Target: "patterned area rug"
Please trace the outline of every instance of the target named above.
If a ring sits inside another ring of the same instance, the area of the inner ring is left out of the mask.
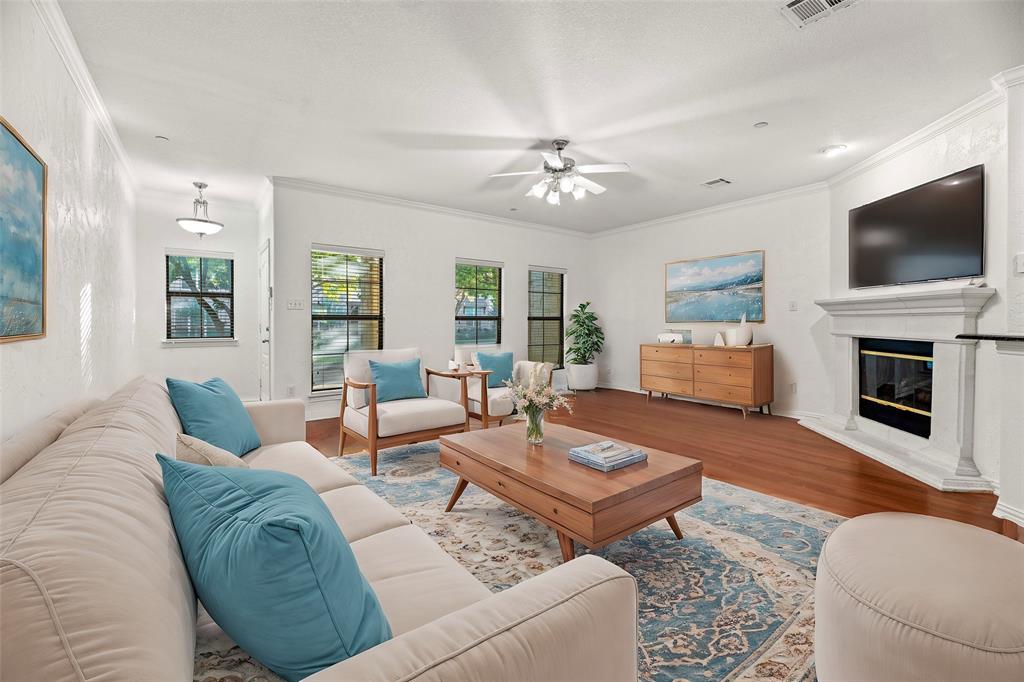
[[[844,518],[705,478],[702,502],[676,514],[685,537],[678,542],[665,521],[594,552],[637,577],[640,590],[641,679],[661,682],[711,680],[813,680],[813,591],[816,562],[824,539]],[[368,455],[351,455],[333,460],[402,512],[491,589],[496,592],[561,564],[561,557],[555,532],[471,484],[451,514],[443,511],[457,478],[439,466],[437,442],[387,449],[380,454],[380,476],[370,477]],[[220,636],[204,638],[202,631],[197,646],[196,680],[276,680],[275,676]],[[588,551],[577,544],[577,553]]]

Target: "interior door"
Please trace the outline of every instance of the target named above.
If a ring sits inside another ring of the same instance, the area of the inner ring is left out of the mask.
[[[258,318],[260,346],[259,355],[259,392],[261,401],[271,400],[271,328],[270,323],[272,312],[273,299],[270,272],[270,240],[268,239],[261,249],[258,261],[258,285],[259,289]]]

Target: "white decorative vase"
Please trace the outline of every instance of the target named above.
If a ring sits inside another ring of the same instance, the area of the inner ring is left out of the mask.
[[[715,335],[714,342],[714,346],[725,346],[726,344],[725,338],[723,336],[720,332]]]
[[[566,363],[565,367],[567,372],[569,388],[573,390],[592,390],[597,387],[598,379],[598,368],[596,364],[587,364],[583,365]]]
[[[745,313],[741,319],[740,323],[738,327],[726,330],[726,335],[725,339],[728,346],[746,346],[750,344],[752,340],[752,328],[746,319]]]

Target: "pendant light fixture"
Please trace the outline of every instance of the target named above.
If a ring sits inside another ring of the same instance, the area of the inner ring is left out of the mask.
[[[203,196],[203,192],[208,186],[205,182],[196,181],[192,183],[198,192],[198,197],[193,200],[193,216],[177,218],[178,225],[187,231],[196,234],[202,239],[205,235],[217,234],[223,228],[223,224],[208,218],[208,203]],[[198,216],[201,207],[203,216]]]

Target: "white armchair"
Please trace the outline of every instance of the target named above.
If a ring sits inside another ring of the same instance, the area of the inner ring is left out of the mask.
[[[508,386],[487,387],[487,378],[492,372],[479,369],[476,352],[508,352],[498,348],[484,348],[473,346],[462,346],[455,349],[455,359],[457,363],[474,365],[468,372],[472,375],[467,382],[468,401],[467,406],[469,416],[481,421],[483,428],[489,428],[490,424],[496,421],[499,426],[505,418],[513,414],[514,406]],[[516,361],[513,368],[513,382],[525,385],[531,385],[539,381],[551,385],[554,364],[529,361]],[[447,390],[449,396],[454,395],[450,386]]]
[[[371,464],[371,475],[377,475],[378,449],[436,439],[442,435],[469,430],[467,402],[467,373],[437,371],[425,368],[427,397],[395,400],[377,404],[376,385],[373,381],[369,361],[396,362],[420,358],[419,348],[354,351],[346,352],[344,361],[345,381],[339,415],[339,440],[338,455],[342,455],[347,436],[357,437],[367,442]],[[445,397],[430,396],[432,387],[436,389],[442,383],[448,390]]]

